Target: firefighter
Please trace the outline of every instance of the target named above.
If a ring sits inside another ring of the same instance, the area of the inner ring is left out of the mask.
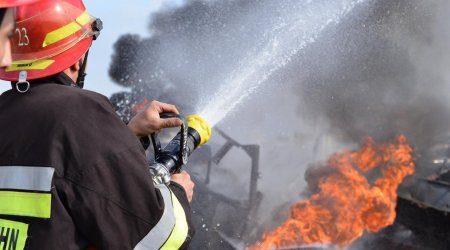
[[[90,16],[81,0],[42,0],[16,9],[16,31],[12,38],[12,64],[0,70],[0,79],[12,81],[12,89],[5,92],[0,99],[0,249],[84,249],[92,247],[108,250],[121,249],[187,249],[194,232],[191,226],[189,201],[192,197],[194,185],[186,172],[173,175],[170,185],[154,185],[150,175],[144,150],[136,136],[155,131],[165,126],[180,125],[181,121],[173,120],[169,122],[159,120],[159,112],[178,112],[174,106],[154,101],[128,127],[120,120],[106,97],[83,89],[88,50],[101,29],[101,21]]]
[[[36,1],[37,0],[4,0],[0,2],[0,67],[6,67],[10,65],[11,61],[11,55],[10,46],[11,48],[9,37],[15,32],[14,27],[14,20],[13,15],[14,7]]]

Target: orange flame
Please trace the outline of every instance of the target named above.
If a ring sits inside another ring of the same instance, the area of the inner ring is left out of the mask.
[[[331,171],[325,176],[321,176],[318,184],[319,192],[311,196],[309,200],[300,201],[291,207],[291,217],[275,230],[264,233],[262,242],[258,242],[247,250],[275,249],[281,247],[288,247],[315,244],[331,244],[344,247],[363,235],[364,230],[374,233],[394,223],[395,217],[395,210],[397,195],[396,190],[405,177],[414,173],[415,167],[412,155],[412,148],[407,144],[405,136],[400,135],[395,143],[376,145],[372,138],[367,138],[362,149],[352,152],[344,152],[333,155],[327,162],[327,166]],[[376,174],[379,170],[379,178],[371,184],[363,174]]]

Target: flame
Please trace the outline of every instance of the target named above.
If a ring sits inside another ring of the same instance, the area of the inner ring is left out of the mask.
[[[281,247],[287,247],[316,244],[330,244],[342,247],[346,246],[361,236],[366,231],[374,233],[394,223],[395,217],[395,209],[397,196],[396,189],[406,176],[413,174],[415,169],[412,154],[412,149],[407,143],[405,135],[400,135],[394,143],[388,143],[377,145],[372,138],[366,138],[362,148],[357,151],[336,153],[327,162],[327,175],[320,177],[318,184],[318,193],[312,195],[310,199],[298,202],[291,207],[291,216],[279,227],[263,235],[263,240],[248,248],[248,250],[275,249]],[[378,178],[371,184],[365,175],[378,174]]]

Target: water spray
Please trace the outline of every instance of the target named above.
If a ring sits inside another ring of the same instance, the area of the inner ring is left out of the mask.
[[[195,149],[208,142],[211,137],[212,130],[206,120],[197,115],[190,115],[186,117],[186,119],[179,115],[174,113],[161,113],[160,118],[170,118],[175,117],[180,118],[183,122],[180,130],[174,138],[161,150],[161,144],[156,133],[151,134],[151,138],[154,150],[155,162],[150,164],[149,168],[154,180],[155,184],[169,184],[171,174],[179,173],[184,165],[187,163],[189,157]]]
[[[258,51],[248,56],[238,63],[238,67],[226,78],[215,94],[206,96],[199,105],[203,110],[196,111],[207,119],[213,127],[218,123],[234,109],[247,98],[252,95],[276,72],[280,69],[286,67],[295,57],[301,51],[311,44],[315,43],[325,29],[337,24],[359,5],[369,0],[335,0],[333,1],[306,1],[303,12],[295,12],[290,22],[282,22],[266,34],[268,38],[261,43],[254,46],[258,48]]]

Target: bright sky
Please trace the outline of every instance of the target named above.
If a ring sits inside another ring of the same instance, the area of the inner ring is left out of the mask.
[[[151,13],[167,5],[179,5],[183,0],[131,0],[127,1],[119,0],[108,1],[104,0],[84,0],[85,5],[91,15],[100,18],[103,22],[104,27],[98,40],[95,41],[90,51],[88,69],[84,88],[101,93],[109,97],[111,94],[125,89],[116,84],[109,78],[108,71],[114,44],[121,35],[127,33],[138,34],[142,37],[149,37],[148,27],[150,14]],[[10,88],[9,83],[0,80],[0,93]]]

